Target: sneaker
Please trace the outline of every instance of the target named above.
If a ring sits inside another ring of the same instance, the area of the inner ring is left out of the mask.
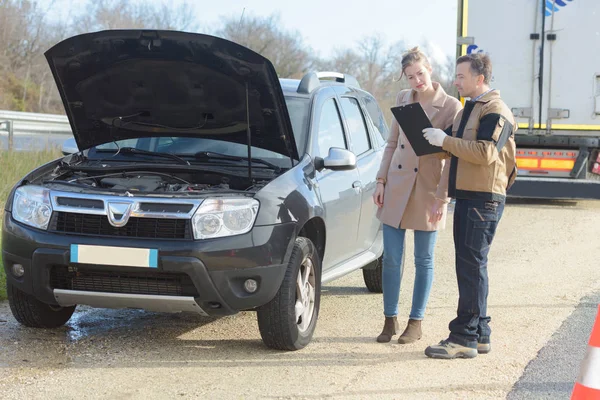
[[[491,345],[488,341],[488,343],[478,343],[477,346],[477,350],[478,354],[486,354],[490,352],[491,350]]]
[[[448,340],[442,340],[439,344],[427,347],[425,351],[425,355],[431,358],[449,359],[460,358],[472,358],[476,357],[478,353],[477,349],[463,346],[452,342]]]

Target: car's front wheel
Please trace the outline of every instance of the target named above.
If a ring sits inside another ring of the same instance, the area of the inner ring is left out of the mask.
[[[75,310],[76,306],[66,307],[55,306],[41,302],[34,297],[21,291],[8,282],[7,284],[7,292],[10,308],[13,315],[18,322],[26,326],[36,328],[55,328],[64,325],[71,317]]]
[[[319,310],[321,286],[321,262],[314,245],[308,238],[298,237],[295,242],[285,276],[280,288],[275,297],[268,303],[257,310],[257,317],[260,333],[264,343],[269,347],[280,350],[298,350],[303,348],[310,342],[315,329]]]

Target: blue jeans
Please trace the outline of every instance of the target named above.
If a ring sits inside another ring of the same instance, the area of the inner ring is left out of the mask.
[[[406,230],[397,228],[384,224],[383,229],[384,246],[382,283],[383,287],[384,315],[388,317],[397,316],[401,280],[403,273],[403,255]],[[437,231],[420,231],[414,230],[414,252],[416,271],[410,319],[419,320],[423,319],[433,280],[434,247],[437,235]]]
[[[489,343],[491,331],[489,324],[491,318],[487,313],[488,279],[487,264],[489,251],[499,222],[502,216],[504,208],[504,203],[486,201],[482,200],[469,200],[457,199],[454,212],[454,221],[455,263],[459,293],[457,316],[449,325],[451,341],[472,348],[476,348],[478,343]]]

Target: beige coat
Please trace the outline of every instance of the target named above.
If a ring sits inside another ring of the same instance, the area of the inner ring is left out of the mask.
[[[443,217],[439,222],[431,223],[429,221],[438,185],[442,185],[440,192],[447,193],[447,179],[440,182],[445,162],[442,155],[434,154],[417,157],[405,135],[395,119],[393,119],[389,135],[377,178],[382,178],[386,180],[383,207],[378,210],[377,216],[384,224],[405,229],[432,231],[445,228],[447,206],[443,210]],[[457,99],[446,94],[442,87],[438,83],[434,82],[435,95],[430,106],[424,108],[434,128],[445,130],[451,127],[456,116],[463,106]],[[413,103],[415,92],[410,89],[400,91],[395,102],[398,106]]]

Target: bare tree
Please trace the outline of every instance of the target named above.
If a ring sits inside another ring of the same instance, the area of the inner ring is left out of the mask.
[[[305,45],[299,32],[280,30],[280,22],[277,13],[266,17],[258,17],[247,15],[241,17],[226,17],[222,19],[222,28],[216,31],[216,35],[235,42],[251,49],[269,59],[273,64],[279,76],[283,78],[300,77],[308,70],[312,63],[311,56],[312,50]]]
[[[458,92],[454,84],[454,80],[456,67],[456,61],[455,57],[447,55],[444,63],[438,63],[440,77],[439,78],[440,83],[443,85],[445,91],[450,95],[456,97],[458,96]]]
[[[81,33],[105,29],[132,28],[144,28],[190,30],[196,29],[193,13],[189,12],[190,6],[187,2],[177,7],[165,4],[161,6],[152,6],[144,3],[127,0],[88,0],[84,13],[70,16],[74,22],[71,26],[47,20],[47,12],[54,5],[52,0],[44,9],[36,0],[0,0],[0,109],[8,109],[39,112],[60,113],[64,111],[55,83],[43,53],[66,37]]]
[[[343,49],[339,48],[334,50],[333,56],[329,59],[325,59],[315,58],[311,65],[313,70],[322,71],[334,71],[351,75],[356,77],[362,63],[362,59],[358,53],[352,49],[346,48]]]
[[[40,95],[42,86],[46,83],[48,68],[43,52],[57,40],[56,33],[65,30],[55,24],[51,24],[46,21],[47,12],[52,3],[45,9],[39,6],[37,2],[26,0],[2,0],[0,4],[0,71],[3,79],[0,79],[0,107],[18,110],[39,111],[43,109],[44,102]]]
[[[153,6],[147,3],[135,2],[128,0],[88,0],[85,13],[76,18],[72,28],[74,33],[80,33],[110,29],[162,29],[193,30],[197,29],[193,13],[189,12],[191,8],[190,4],[186,2],[176,7],[172,5]]]
[[[425,54],[427,54],[433,69],[432,79],[440,83],[446,92],[451,95],[457,95],[456,90],[453,84],[455,71],[455,61],[454,57],[447,55],[441,60],[434,57],[435,53],[431,42],[425,41],[420,47]]]
[[[385,42],[379,34],[366,37],[359,41],[358,46],[358,50],[361,57],[361,61],[359,79],[366,90],[372,93],[374,93],[380,89],[381,81],[386,71],[389,67],[390,61],[389,55],[383,47]]]
[[[45,51],[65,38],[76,34],[108,29],[160,29],[198,31],[190,2],[176,7],[169,4],[154,5],[134,0],[87,0],[85,11],[70,15],[71,25],[48,21],[46,15],[47,9],[42,8],[36,0],[0,0],[0,109],[62,113],[63,108],[55,83],[44,56]],[[300,78],[310,70],[331,70],[346,73],[356,77],[362,88],[370,92],[376,97],[389,121],[397,92],[408,87],[407,81],[401,78],[401,54],[408,49],[402,39],[388,46],[381,35],[375,34],[363,37],[352,47],[338,47],[329,58],[319,58],[298,32],[284,29],[278,14],[255,16],[245,14],[221,18],[221,23],[215,34],[243,45],[261,54],[271,60],[279,76],[283,78]],[[434,71],[434,79],[440,82],[448,93],[455,94],[452,84],[455,66],[453,56],[440,61],[430,57]],[[429,56],[432,48],[429,43],[423,43],[421,47]]]

